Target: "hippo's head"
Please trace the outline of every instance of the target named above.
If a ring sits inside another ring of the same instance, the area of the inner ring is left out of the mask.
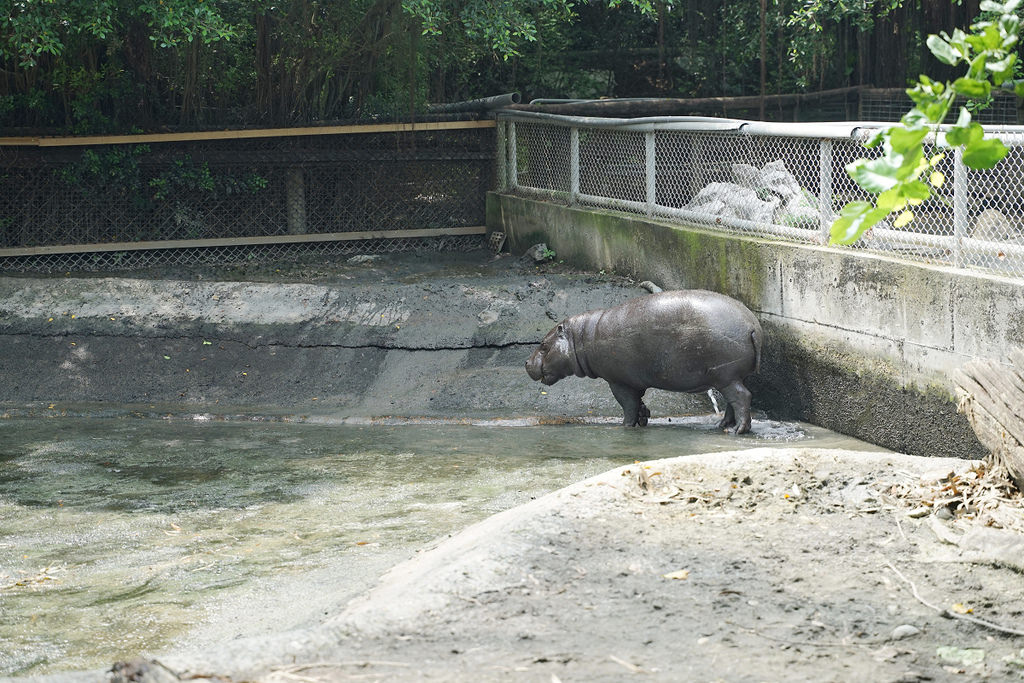
[[[526,363],[526,371],[533,381],[541,380],[545,385],[551,385],[563,378],[574,374],[573,347],[571,337],[567,332],[563,321],[548,333]]]

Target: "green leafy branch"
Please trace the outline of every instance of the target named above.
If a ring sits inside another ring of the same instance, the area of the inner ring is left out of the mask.
[[[1023,0],[1009,0],[1003,3],[983,0],[979,9],[994,14],[991,19],[980,20],[970,26],[970,34],[956,28],[952,34],[930,35],[926,41],[930,51],[946,65],[966,67],[966,75],[951,82],[937,82],[922,74],[908,93],[915,106],[901,118],[900,125],[881,131],[865,145],[870,148],[881,147],[882,155],[874,159],[860,159],[846,166],[847,172],[861,188],[877,196],[876,202],[854,201],[846,204],[831,227],[830,244],[851,244],[874,226],[895,212],[894,227],[902,227],[914,220],[913,208],[929,198],[933,189],[941,187],[946,177],[936,168],[946,155],[942,148],[961,147],[964,166],[974,169],[990,169],[1006,156],[1008,149],[999,139],[985,138],[982,126],[973,120],[969,108],[961,106],[956,124],[940,137],[937,126],[945,120],[959,95],[974,100],[988,100],[994,87],[999,87],[1012,78],[1017,57],[1015,51],[1021,22],[1015,12]],[[940,151],[926,158],[924,140],[933,132]],[[1024,97],[1024,83],[1017,83],[1014,88],[1018,97]]]

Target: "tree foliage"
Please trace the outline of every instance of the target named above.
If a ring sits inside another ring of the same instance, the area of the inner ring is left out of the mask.
[[[930,133],[938,133],[938,126],[946,119],[958,96],[974,100],[988,100],[993,89],[1013,78],[1021,19],[1015,14],[1022,0],[1009,0],[1004,3],[984,0],[980,8],[992,16],[984,16],[970,27],[969,33],[959,29],[928,36],[926,45],[943,64],[966,70],[954,80],[938,81],[922,74],[908,93],[915,105],[902,117],[900,125],[882,131],[869,142],[868,147],[881,147],[881,155],[873,159],[860,159],[848,165],[846,170],[862,189],[877,196],[875,203],[860,201],[846,204],[831,229],[831,242],[846,244],[854,242],[871,228],[895,212],[894,227],[902,227],[914,219],[912,208],[930,197],[932,187],[941,187],[946,178],[936,168],[951,148],[960,148],[964,164],[971,169],[988,169],[997,164],[1009,151],[999,139],[985,137],[982,127],[972,120],[970,109],[962,105],[955,125],[938,138],[939,151],[926,158],[923,144]],[[1015,86],[1018,96],[1024,96],[1024,82]]]
[[[942,30],[965,29],[981,0],[768,0],[762,17],[760,3],[715,0],[483,0],[155,0],[0,0],[0,127],[82,133],[161,129],[169,126],[284,125],[327,120],[410,116],[430,101],[452,101],[517,90],[527,97],[665,96],[686,98],[759,93],[762,62],[769,92],[790,92],[863,84],[901,87],[920,70],[944,78],[948,67],[930,54],[922,37]],[[767,33],[763,51],[758,37],[763,24]]]

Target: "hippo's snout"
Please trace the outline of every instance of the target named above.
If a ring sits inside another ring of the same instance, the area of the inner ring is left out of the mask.
[[[542,367],[542,354],[535,352],[526,362],[526,371],[530,378],[535,381],[541,380],[543,376]]]

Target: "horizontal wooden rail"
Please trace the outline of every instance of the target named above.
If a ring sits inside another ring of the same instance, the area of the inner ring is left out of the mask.
[[[106,136],[50,137],[10,137],[0,138],[0,146],[62,147],[71,146],[132,144],[218,140],[327,135],[361,134],[493,128],[497,125],[494,120],[458,121],[368,124],[336,126],[320,126],[289,128],[229,130]]]
[[[449,228],[369,231],[246,237],[179,240],[161,240],[138,242],[121,242],[98,244],[60,245],[28,247],[0,248],[0,257],[33,256],[64,254],[192,248],[261,246],[266,245],[365,240],[370,239],[402,239],[428,237],[479,235],[486,234],[486,226],[466,226]]]

